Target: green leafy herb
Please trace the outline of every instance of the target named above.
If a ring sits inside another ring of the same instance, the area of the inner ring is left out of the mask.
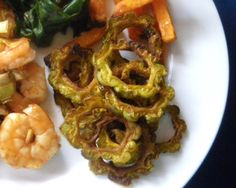
[[[13,8],[17,16],[17,34],[31,39],[39,46],[46,46],[50,44],[52,40],[54,34],[59,31],[64,31],[70,25],[73,29],[75,34],[82,30],[86,30],[89,26],[90,20],[88,12],[88,4],[89,0],[69,0],[65,1],[59,0],[6,0],[9,5]]]

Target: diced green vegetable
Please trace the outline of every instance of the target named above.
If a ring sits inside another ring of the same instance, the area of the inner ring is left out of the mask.
[[[3,73],[1,74],[0,75],[0,86],[8,83],[11,82],[9,75],[9,73]]]
[[[15,82],[12,78],[11,80],[9,73],[2,73],[4,74],[0,74],[0,103],[3,103],[9,99],[16,90],[16,87]]]

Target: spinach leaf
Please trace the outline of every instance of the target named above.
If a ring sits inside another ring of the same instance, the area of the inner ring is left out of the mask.
[[[62,31],[69,26],[73,26],[72,27],[76,33],[79,26],[86,30],[89,24],[86,24],[90,22],[88,11],[88,4],[89,0],[69,0],[65,1],[55,0],[7,0],[8,4],[13,8],[17,16],[17,20],[18,30],[17,32],[19,36],[23,36],[29,38],[35,42],[39,46],[46,46],[50,44],[52,40],[55,33],[59,31]]]

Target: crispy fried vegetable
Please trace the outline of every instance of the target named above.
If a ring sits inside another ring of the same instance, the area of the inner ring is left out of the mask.
[[[124,64],[124,66],[121,66],[122,71],[121,74],[120,79],[126,83],[136,85],[140,85],[145,84],[146,80],[149,77],[150,73],[150,69],[146,67],[144,62],[139,60],[135,60],[137,61],[131,61],[128,63]]]
[[[172,138],[171,138],[166,142],[160,143],[159,142],[158,147],[160,151],[160,152],[164,153],[169,152],[175,152],[179,150],[181,146],[180,140],[181,142],[182,137],[186,130],[186,124],[184,120],[179,117],[180,113],[180,110],[178,106],[174,105],[170,105],[166,108],[166,112],[170,114],[172,122],[172,124],[175,130],[175,133]]]
[[[66,116],[65,121],[61,127],[61,131],[65,136],[71,144],[73,146],[77,148],[81,148],[84,140],[85,144],[87,142],[95,135],[97,131],[95,126],[93,126],[93,123],[97,121],[96,117],[97,116],[101,118],[102,115],[107,113],[107,109],[101,108],[104,106],[103,102],[100,97],[96,98],[94,96],[93,100],[88,100],[90,101],[86,103],[86,106],[80,106],[76,109],[72,109],[68,112]],[[81,128],[86,127],[86,132],[84,131],[80,134],[79,130],[78,121],[79,121]],[[80,117],[87,114],[91,114],[82,120],[81,122],[82,118]],[[97,108],[95,107],[100,107],[100,109],[96,110],[93,112],[91,112],[91,109]],[[93,116],[93,113],[97,114],[96,115],[96,116]]]
[[[93,79],[94,71],[91,63],[92,51],[88,49],[82,49],[79,45],[68,45],[59,50],[56,50],[51,54],[47,57],[45,59],[46,64],[50,67],[51,71],[49,77],[49,81],[54,90],[58,92],[64,96],[69,99],[74,103],[81,103],[83,99],[91,95],[99,93],[99,86],[96,80],[97,79]],[[76,71],[75,74],[69,75],[65,74],[66,72],[66,66],[69,67],[68,70],[69,73]]]
[[[70,99],[65,98],[64,96],[60,94],[55,92],[54,95],[54,97],[56,104],[60,106],[62,113],[63,116],[65,117],[67,113],[68,112],[73,108],[75,107],[73,103],[71,103]]]
[[[93,57],[93,63],[97,71],[97,78],[99,82],[103,85],[111,87],[117,92],[121,95],[126,98],[131,98],[139,96],[144,98],[148,98],[152,97],[158,93],[160,89],[159,84],[163,79],[166,74],[165,67],[159,64],[158,63],[161,54],[160,49],[160,44],[159,35],[156,31],[152,26],[152,22],[150,17],[144,16],[136,18],[134,14],[127,14],[127,15],[110,20],[108,27],[108,32],[106,35],[103,46],[99,53],[95,53]],[[131,49],[135,51],[139,57],[143,59],[150,69],[150,75],[148,79],[146,84],[142,85],[137,85],[127,84],[117,77],[112,74],[112,71],[109,65],[110,65],[113,58],[113,53],[119,50],[126,50]],[[118,34],[126,28],[132,26],[138,26],[146,28],[146,33],[148,37],[150,49],[152,49],[153,54],[146,50],[144,46],[138,43],[132,42],[127,43],[126,41],[117,41]]]
[[[165,83],[166,68],[160,64],[162,53],[162,40],[158,32],[155,30],[152,19],[148,16],[142,16],[137,18],[134,14],[127,14],[121,17],[112,18],[108,24],[105,37],[101,49],[94,53],[90,50],[80,47],[79,45],[87,47],[90,43],[90,37],[78,38],[67,44],[61,49],[54,52],[44,60],[51,70],[49,77],[50,83],[55,91],[55,98],[56,102],[61,108],[65,120],[60,129],[63,134],[73,147],[81,149],[82,155],[90,161],[90,168],[96,174],[107,174],[112,181],[125,185],[129,185],[134,178],[138,178],[140,175],[149,173],[153,168],[153,160],[157,158],[161,152],[174,152],[178,150],[180,146],[180,141],[186,128],[185,122],[179,116],[179,109],[175,106],[168,105],[174,96],[174,89]],[[155,131],[158,131],[158,122],[165,112],[170,114],[176,132],[174,136],[164,143],[157,143]],[[125,28],[134,27],[143,28],[142,42],[119,40],[118,36]],[[140,57],[135,60],[129,60],[123,57],[121,50],[134,52]]]
[[[129,61],[121,56],[119,52],[118,51],[115,53],[113,53],[113,57],[114,59],[112,61],[111,70],[113,75],[119,78],[123,81],[128,84],[134,84],[132,85],[140,84],[140,85],[145,83],[148,78],[150,74],[150,69],[147,67],[145,62],[141,60],[137,60]],[[141,79],[143,78],[144,80]]]
[[[102,129],[98,137],[97,142],[97,147],[95,146],[93,150],[92,147],[90,152],[88,148],[82,149],[83,153],[86,158],[93,159],[101,157],[105,160],[111,161],[115,166],[120,166],[129,165],[135,162],[140,155],[138,138],[139,139],[141,135],[141,131],[140,127],[133,123],[125,121],[122,122],[120,119],[115,117],[106,122],[105,116],[99,122],[103,121]],[[93,144],[96,145],[96,143]]]
[[[66,115],[64,124],[61,126],[61,130],[71,144],[75,147],[81,148],[84,156],[89,159],[97,159],[101,157],[105,160],[109,160],[113,162],[114,165],[118,166],[127,165],[135,162],[139,155],[139,144],[137,141],[141,135],[141,130],[139,126],[134,123],[128,122],[116,116],[107,108],[105,104],[100,97],[93,97],[83,102],[86,106],[81,106],[76,109],[73,109],[69,112]]]
[[[140,140],[140,153],[139,157],[136,162],[131,165],[127,166],[122,166],[118,167],[116,166],[111,162],[105,162],[102,158],[90,160],[90,169],[96,174],[108,174],[108,178],[115,182],[126,186],[131,184],[132,179],[137,178],[142,174],[146,174],[152,171],[153,167],[152,161],[158,157],[159,153],[155,143],[155,135],[153,130],[146,127],[142,126],[142,136]]]
[[[148,123],[157,122],[163,114],[165,109],[174,96],[174,92],[173,88],[169,87],[163,86],[157,98],[152,106],[142,106],[144,107],[137,106],[121,101],[112,90],[110,90],[105,94],[105,98],[107,103],[113,111],[114,111],[118,114],[123,116],[126,119],[130,121],[136,121],[143,117],[147,120]]]
[[[117,77],[119,77],[117,78],[121,77],[122,72],[124,68],[127,64],[128,62],[129,64],[129,61],[121,56],[120,52],[116,51],[117,52],[113,52],[113,58],[115,59],[112,59],[111,68],[112,74]]]

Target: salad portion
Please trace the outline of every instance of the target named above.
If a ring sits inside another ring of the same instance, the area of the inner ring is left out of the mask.
[[[39,105],[46,99],[48,91],[44,70],[44,68],[38,65],[35,61],[35,50],[31,48],[29,39],[23,37],[21,38],[16,38],[14,29],[16,28],[15,17],[14,13],[7,5],[0,1],[0,119],[0,155],[3,160],[10,165],[17,168],[40,168],[56,154],[59,148],[59,138],[55,131],[53,122]]]
[[[50,45],[54,34],[70,26],[74,29],[75,35],[79,32],[88,28],[89,24],[89,17],[86,12],[89,1],[85,0],[62,1],[50,0],[5,0],[13,10],[16,16],[16,35],[29,38],[37,44],[37,46],[46,46]]]

